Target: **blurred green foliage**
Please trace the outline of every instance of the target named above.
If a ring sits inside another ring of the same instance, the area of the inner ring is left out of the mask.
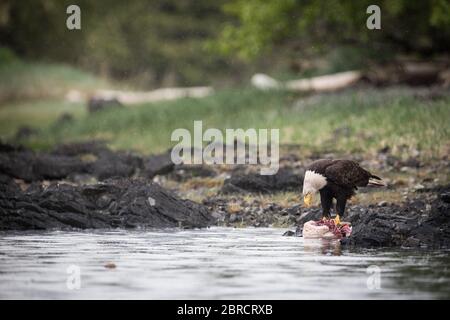
[[[277,76],[294,72],[306,75],[357,68],[367,65],[368,60],[390,59],[399,53],[407,53],[424,57],[450,51],[450,0],[425,0],[421,1],[401,0],[230,0],[135,0],[131,1],[115,0],[0,0],[0,45],[13,51],[0,50],[0,63],[14,60],[12,52],[23,60],[45,62],[64,62],[100,75],[120,80],[125,79],[133,85],[144,88],[181,85],[229,84],[244,79],[257,70]],[[377,3],[381,8],[382,31],[366,29],[367,7]],[[81,9],[81,30],[67,30],[66,25],[66,7],[76,3]],[[328,66],[320,72],[303,64],[321,57],[328,60]]]
[[[31,60],[65,62],[76,65],[93,72],[118,79],[134,79],[136,83],[144,86],[186,84],[204,84],[223,73],[227,66],[228,61],[204,50],[204,40],[217,36],[218,26],[225,17],[221,10],[222,0],[211,1],[207,0],[154,0],[150,1],[140,0],[127,1],[119,0],[98,1],[84,0],[3,0],[0,9],[0,44],[9,47],[19,56]],[[67,30],[66,25],[66,7],[76,3],[81,9],[81,30]]]
[[[268,50],[283,43],[289,43],[301,54],[317,54],[322,53],[338,45],[347,44],[357,47],[368,48],[379,52],[387,49],[402,53],[411,53],[425,56],[433,53],[448,52],[450,48],[450,0],[440,0],[413,1],[409,0],[361,0],[357,1],[349,0],[305,1],[295,0],[235,0],[225,6],[225,11],[237,18],[238,22],[227,23],[223,28],[219,39],[216,44],[220,52],[226,54],[235,54],[244,59],[250,60]],[[366,12],[368,5],[377,4],[381,10],[381,30],[369,30],[366,26],[366,21],[369,16]]]

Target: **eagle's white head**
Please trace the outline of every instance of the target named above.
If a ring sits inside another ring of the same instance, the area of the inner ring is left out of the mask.
[[[311,206],[313,199],[313,195],[319,191],[321,189],[326,186],[327,182],[326,177],[320,174],[310,170],[305,171],[305,175],[303,183],[303,190],[304,202],[307,207]]]

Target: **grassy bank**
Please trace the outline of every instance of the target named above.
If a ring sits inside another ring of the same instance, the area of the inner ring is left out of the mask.
[[[9,129],[0,131],[3,138],[11,135],[19,124],[25,124],[27,116],[31,125],[41,127],[41,134],[21,142],[34,147],[43,148],[59,143],[89,139],[107,139],[111,147],[121,149],[133,149],[147,153],[159,152],[174,144],[170,140],[171,132],[177,128],[186,128],[193,131],[193,120],[203,120],[204,131],[208,126],[221,129],[230,128],[280,128],[280,138],[283,143],[298,143],[308,150],[326,150],[352,152],[371,152],[389,145],[395,153],[409,153],[416,148],[425,156],[440,156],[447,154],[450,141],[450,95],[440,95],[437,99],[417,98],[411,89],[362,89],[332,94],[301,96],[283,92],[263,92],[252,89],[223,90],[209,97],[201,99],[181,99],[176,101],[147,104],[88,115],[80,105],[70,106],[64,103],[37,106],[15,107],[11,106],[0,109],[0,126]],[[61,110],[76,114],[76,121],[62,125],[54,125],[48,119]],[[39,112],[40,118],[34,111]]]
[[[41,99],[58,98],[62,97],[70,90],[78,90],[84,92],[90,92],[96,89],[108,86],[107,82],[96,77],[88,73],[64,64],[46,63],[37,63],[24,61],[17,59],[9,63],[0,63],[0,104],[4,104],[13,101],[17,101],[33,99]]]
[[[82,119],[86,113],[83,103],[72,103],[68,102],[63,99],[36,99],[38,100],[15,101],[7,103],[0,107],[0,136],[6,139],[11,139],[19,128],[24,127],[43,129],[49,128],[55,121],[64,114],[69,114],[78,119]]]

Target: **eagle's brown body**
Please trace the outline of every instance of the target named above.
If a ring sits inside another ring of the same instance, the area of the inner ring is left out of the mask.
[[[342,217],[345,212],[346,201],[353,196],[358,187],[364,187],[368,185],[381,186],[384,184],[375,180],[381,180],[381,179],[359,166],[359,164],[350,160],[332,160],[324,159],[313,162],[307,169],[307,171],[311,171],[326,178],[326,184],[318,190],[320,194],[324,217],[329,217],[332,204],[332,199],[336,198],[336,212]]]

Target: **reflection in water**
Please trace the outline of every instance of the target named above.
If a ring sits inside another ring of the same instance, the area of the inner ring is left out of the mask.
[[[0,298],[87,298],[184,299],[363,299],[394,298],[450,298],[450,262],[448,251],[395,250],[389,249],[366,250],[342,249],[337,241],[280,236],[284,230],[268,228],[254,229],[211,228],[202,230],[167,230],[62,232],[0,233]],[[376,266],[375,270],[379,270],[380,289],[368,288],[369,266]],[[105,264],[113,262],[117,267],[112,269],[104,268]]]
[[[314,253],[325,255],[329,255],[340,256],[341,254],[341,246],[339,240],[323,239],[313,239],[309,238],[307,239],[303,239],[303,244],[305,252]]]

